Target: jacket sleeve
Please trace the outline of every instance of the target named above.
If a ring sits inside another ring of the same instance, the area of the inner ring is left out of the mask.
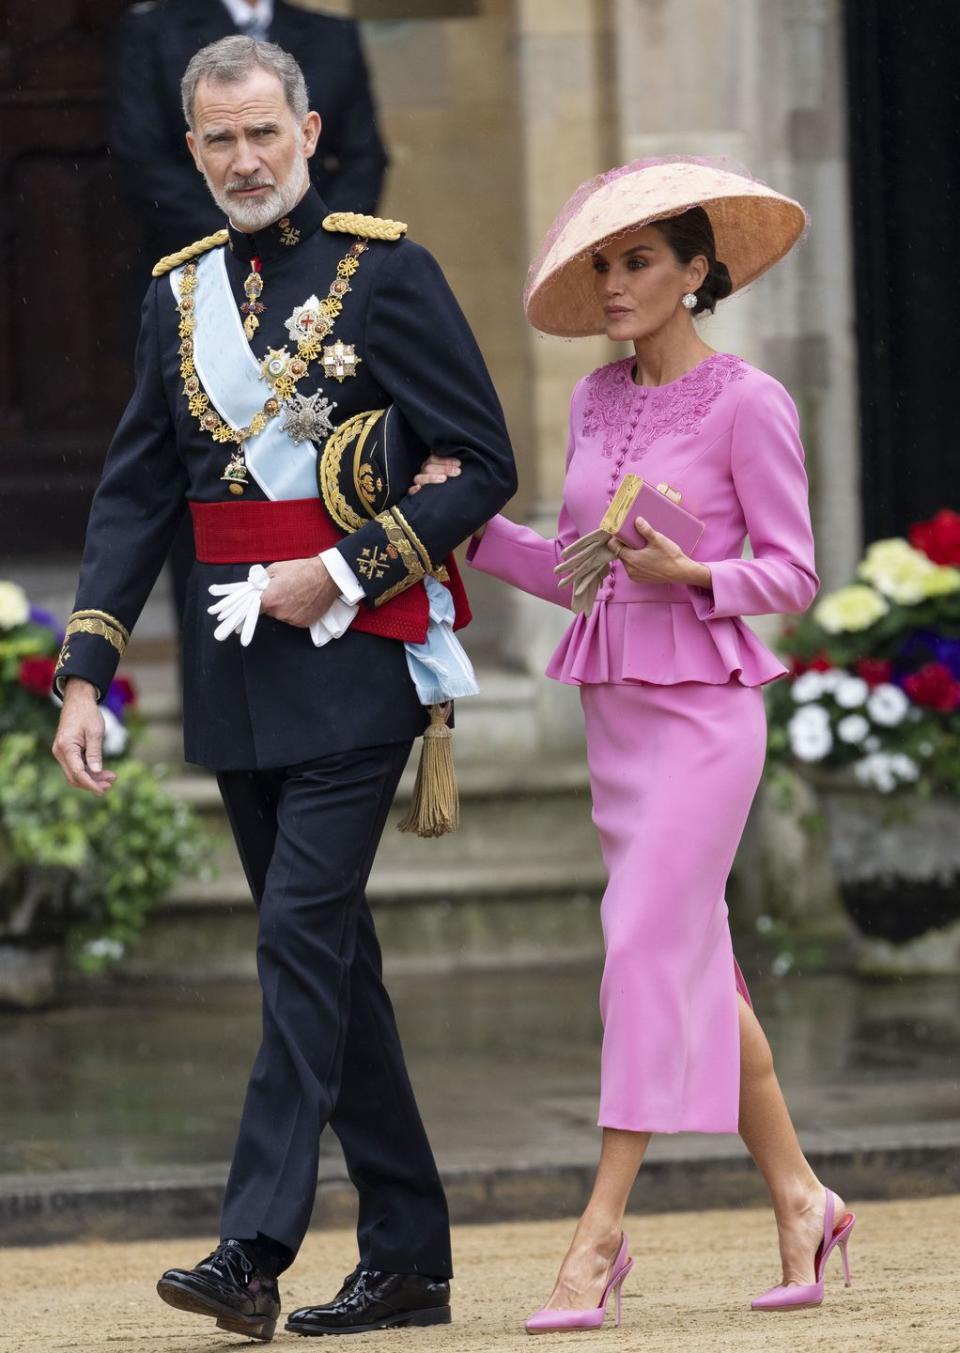
[[[124,195],[135,205],[144,224],[185,242],[223,226],[223,217],[191,161],[182,137],[174,140],[163,112],[166,102],[157,59],[156,20],[164,18],[161,11],[141,10],[136,6],[122,17],[113,34],[111,43],[108,112],[108,135],[111,153],[117,164]]]
[[[186,504],[187,472],[175,448],[174,430],[161,374],[157,320],[157,282],[152,282],[144,302],[135,365],[136,387],[114,435],[90,511],[74,611],[68,622],[56,674],[59,691],[68,677],[83,677],[105,694],[134,626],[164,562]]]
[[[421,247],[404,240],[383,263],[375,281],[367,315],[363,353],[373,376],[410,424],[429,453],[461,459],[461,475],[441,485],[427,486],[380,514],[336,546],[363,586],[367,600],[378,606],[436,570],[457,545],[500,510],[516,491],[516,468],[501,407],[473,335],[436,261]]]
[[[554,569],[560,561],[560,552],[577,538],[577,531],[565,503],[560,510],[556,537],[548,540],[529,527],[515,523],[499,514],[488,523],[481,540],[473,540],[467,550],[467,562],[477,569],[534,596],[569,609],[573,587],[559,588]],[[568,468],[575,448],[572,409],[566,463]]]
[[[709,620],[736,616],[802,612],[811,604],[819,585],[815,569],[813,539],[808,501],[808,488],[796,406],[785,390],[773,380],[758,390],[746,393],[737,412],[732,433],[731,464],[734,483],[750,543],[753,558],[729,558],[710,563],[712,589],[692,589],[693,605],[699,619]]]
[[[331,147],[339,165],[336,175],[325,187],[323,195],[331,210],[376,213],[389,159],[380,134],[368,70],[361,44],[358,26],[355,21],[345,21],[348,49],[347,61],[351,72],[350,82],[351,96],[342,111],[337,142]]]

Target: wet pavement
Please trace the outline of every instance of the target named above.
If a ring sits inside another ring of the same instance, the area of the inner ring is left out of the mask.
[[[249,1066],[260,1034],[257,988],[239,983],[196,987],[122,985],[42,1014],[0,1015],[0,1175],[8,1177],[80,1170],[116,1173],[168,1166],[220,1166],[229,1159]],[[594,1161],[599,1140],[595,1124],[600,1026],[596,1000],[598,969],[592,964],[575,968],[394,979],[390,984],[419,1100],[440,1164],[445,1170],[586,1164]],[[849,1142],[862,1132],[907,1141],[960,1124],[960,990],[950,978],[872,984],[847,978],[793,975],[751,981],[754,1002],[775,1051],[778,1070],[802,1137]],[[685,1137],[656,1139],[650,1159],[718,1151],[740,1152],[737,1139]],[[323,1145],[328,1168],[340,1163],[339,1149],[328,1133]]]

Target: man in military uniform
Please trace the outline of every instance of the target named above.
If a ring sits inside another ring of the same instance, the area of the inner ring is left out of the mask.
[[[114,779],[101,760],[102,719],[97,709],[187,506],[193,519],[198,551],[185,614],[184,734],[187,759],[214,769],[259,914],[258,965],[263,995],[263,1039],[251,1075],[223,1208],[220,1246],[197,1267],[164,1273],[158,1288],[168,1304],[216,1318],[221,1328],[269,1340],[280,1312],[276,1277],[293,1260],[309,1223],[316,1185],[320,1131],[328,1122],[339,1138],[359,1200],[359,1263],[333,1302],[293,1313],[286,1327],[304,1335],[448,1321],[451,1266],[446,1202],[407,1075],[364,889],[379,838],[411,745],[429,723],[408,663],[408,645],[427,641],[436,598],[451,596],[466,619],[449,552],[515,492],[515,468],[502,413],[474,339],[435,261],[392,221],[327,212],[306,172],[320,130],[298,66],[281,48],[235,35],[197,52],[183,77],[188,144],[230,226],[160,262],[144,302],[134,392],[114,437],[91,512],[74,614],[70,618],[57,676],[65,703],[54,750],[71,784],[102,794]],[[383,409],[378,428],[398,416],[424,451],[460,459],[460,477],[412,496],[364,463],[362,440]],[[318,495],[317,448],[339,448],[323,461],[324,494]],[[359,495],[351,506],[342,491],[345,464]],[[251,610],[248,594],[257,575],[261,589]]]

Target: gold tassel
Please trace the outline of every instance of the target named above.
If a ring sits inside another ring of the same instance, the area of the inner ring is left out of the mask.
[[[452,707],[452,701],[430,706],[430,725],[424,733],[422,751],[409,812],[399,826],[400,832],[413,833],[423,838],[438,837],[459,827],[459,797],[453,760],[452,732],[447,723]]]

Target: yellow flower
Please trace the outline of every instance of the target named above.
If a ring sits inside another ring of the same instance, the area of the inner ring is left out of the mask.
[[[924,580],[924,597],[932,597],[944,595],[960,590],[960,569],[949,566],[935,566],[933,570]]]
[[[931,577],[939,568],[928,557],[899,537],[874,542],[869,548],[858,570],[858,575],[896,603],[903,605],[915,605],[930,594],[927,590]]]
[[[854,584],[840,589],[822,599],[813,610],[813,617],[829,634],[866,630],[889,611],[889,606],[882,596],[870,586]]]
[[[0,581],[0,629],[11,629],[26,622],[29,616],[29,606],[25,592],[19,585],[8,581]]]

